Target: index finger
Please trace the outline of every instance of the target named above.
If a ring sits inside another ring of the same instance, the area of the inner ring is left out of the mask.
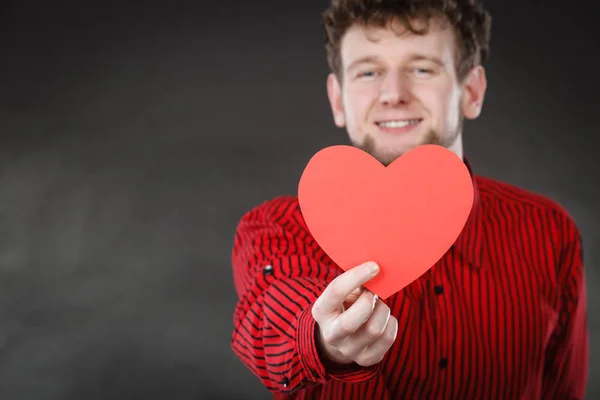
[[[373,262],[366,262],[341,274],[330,282],[321,295],[316,301],[314,306],[319,314],[329,314],[334,313],[339,310],[345,300],[351,293],[374,277],[379,271],[379,266]]]

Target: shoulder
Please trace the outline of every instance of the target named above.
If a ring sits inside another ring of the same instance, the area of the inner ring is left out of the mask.
[[[534,219],[543,225],[547,224],[559,231],[562,241],[579,240],[580,232],[576,221],[564,206],[557,201],[549,197],[521,187],[487,177],[476,175],[475,181],[483,203],[493,212],[495,210],[504,215],[509,213],[512,217],[522,221]]]
[[[297,196],[285,195],[266,200],[253,206],[244,213],[239,222],[240,226],[268,224],[285,225],[289,225],[290,223],[304,225],[304,220],[301,213]]]
[[[244,215],[245,218],[250,215],[267,217],[272,218],[280,218],[300,211],[298,198],[294,196],[285,195],[266,200],[258,204],[251,207]]]

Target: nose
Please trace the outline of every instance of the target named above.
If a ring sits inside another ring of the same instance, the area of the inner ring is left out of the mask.
[[[380,94],[379,99],[382,105],[387,106],[393,106],[406,103],[408,102],[410,97],[409,84],[398,74],[388,74],[382,82],[380,89]]]

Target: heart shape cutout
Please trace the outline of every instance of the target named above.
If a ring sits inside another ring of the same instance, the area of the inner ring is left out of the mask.
[[[384,300],[405,287],[425,273],[444,255],[457,239],[465,225],[473,205],[474,193],[472,180],[466,164],[455,154],[439,145],[421,145],[407,152],[386,167],[368,153],[352,146],[338,145],[322,149],[310,159],[299,182],[298,195],[301,211],[310,232],[321,247],[336,264],[346,271],[367,261],[376,261],[380,267],[379,275],[363,285]]]

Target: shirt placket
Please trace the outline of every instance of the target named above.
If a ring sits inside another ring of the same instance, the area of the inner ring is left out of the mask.
[[[447,316],[442,315],[443,308],[441,303],[444,299],[445,288],[443,282],[443,272],[439,265],[429,271],[426,281],[424,283],[423,303],[424,309],[425,331],[428,345],[427,354],[423,355],[427,361],[422,364],[422,373],[426,376],[438,371],[443,370],[447,367],[446,349],[447,345],[445,325],[447,321]]]

